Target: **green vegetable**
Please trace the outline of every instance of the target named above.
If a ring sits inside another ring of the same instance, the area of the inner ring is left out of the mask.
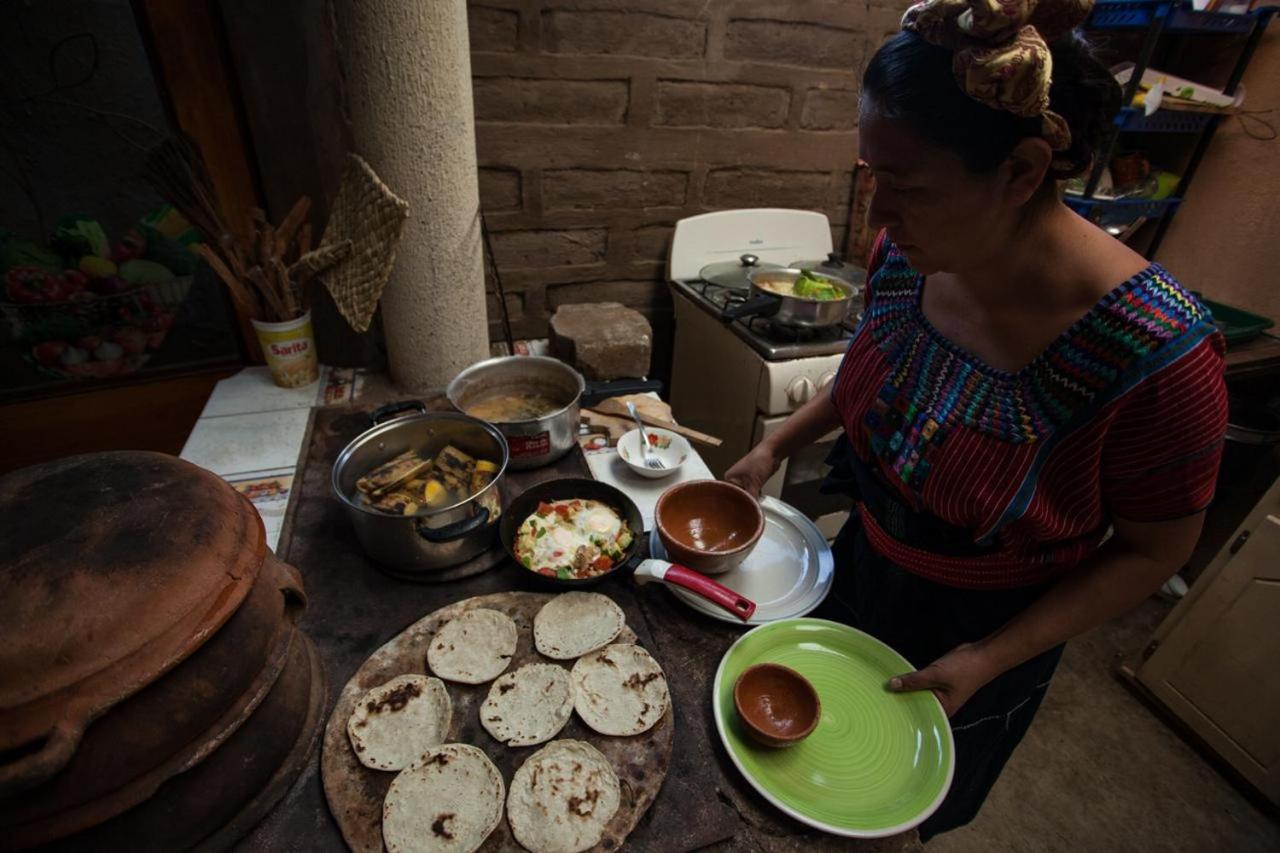
[[[525,556],[522,561],[526,568],[532,568],[532,560],[530,556]]]
[[[104,231],[98,222],[83,215],[71,215],[62,218],[57,223],[51,243],[54,249],[64,255],[75,257],[81,257],[91,255],[107,259],[110,255],[109,241]]]
[[[120,265],[119,274],[127,281],[133,284],[150,284],[168,281],[174,277],[172,272],[165,266],[155,261],[139,259],[127,261]]]
[[[793,293],[797,296],[818,300],[834,300],[842,297],[843,295],[839,288],[828,281],[818,278],[809,270],[802,270],[800,275],[796,280],[793,286]]]
[[[570,570],[564,567],[559,567],[556,571],[556,577],[559,579],[571,579],[573,576]]]
[[[544,536],[547,532],[547,527],[536,528],[538,529],[535,535],[535,538],[540,538]]]
[[[0,274],[13,268],[20,267],[37,267],[53,273],[60,273],[65,265],[64,260],[60,255],[29,241],[20,239],[14,234],[0,229]]]

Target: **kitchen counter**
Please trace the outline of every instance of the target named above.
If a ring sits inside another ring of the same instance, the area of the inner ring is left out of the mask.
[[[698,615],[659,586],[640,587],[628,579],[610,579],[597,588],[623,607],[629,624],[668,672],[675,713],[676,739],[668,775],[658,798],[627,841],[626,849],[653,851],[701,849],[727,850],[841,850],[900,851],[921,849],[914,831],[885,840],[856,842],[819,833],[784,816],[750,788],[731,763],[716,734],[710,708],[710,685],[721,656],[743,629]],[[418,618],[450,602],[495,591],[535,588],[532,576],[509,561],[467,579],[435,585],[400,582],[378,571],[364,556],[347,521],[329,490],[330,467],[339,450],[365,427],[374,400],[365,397],[359,406],[314,410],[277,551],[302,572],[309,602],[301,625],[314,640],[326,668],[330,708],[347,679],[372,652]],[[297,782],[271,814],[237,845],[243,851],[340,851],[346,848],[326,806],[320,780],[318,750]],[[534,480],[587,475],[584,459],[576,452],[552,466],[530,474]]]

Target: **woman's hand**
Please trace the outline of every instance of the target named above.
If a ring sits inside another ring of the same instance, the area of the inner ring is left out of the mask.
[[[775,456],[766,444],[762,443],[755,447],[725,472],[724,480],[739,486],[755,496],[759,496],[765,483],[780,467],[780,459]]]
[[[922,669],[890,679],[888,687],[892,692],[911,692],[930,688],[940,701],[947,716],[951,717],[982,687],[999,674],[980,644],[962,644]]]

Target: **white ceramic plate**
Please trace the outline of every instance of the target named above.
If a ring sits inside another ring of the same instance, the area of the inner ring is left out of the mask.
[[[824,600],[832,585],[834,573],[833,555],[823,535],[811,520],[789,505],[770,497],[764,497],[761,504],[765,514],[765,530],[756,547],[743,563],[729,572],[713,576],[716,581],[757,603],[756,611],[746,624],[757,625],[807,615]],[[711,617],[741,626],[742,620],[682,589],[672,588],[672,593],[685,604]],[[655,529],[650,536],[650,554],[657,559],[668,559]]]

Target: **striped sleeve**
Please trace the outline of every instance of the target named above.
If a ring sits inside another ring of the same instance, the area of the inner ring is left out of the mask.
[[[1131,390],[1107,433],[1102,456],[1102,492],[1108,510],[1116,517],[1138,522],[1153,522],[1177,519],[1204,510],[1213,498],[1227,420],[1227,397],[1224,376],[1224,344],[1220,335],[1213,334]]]

